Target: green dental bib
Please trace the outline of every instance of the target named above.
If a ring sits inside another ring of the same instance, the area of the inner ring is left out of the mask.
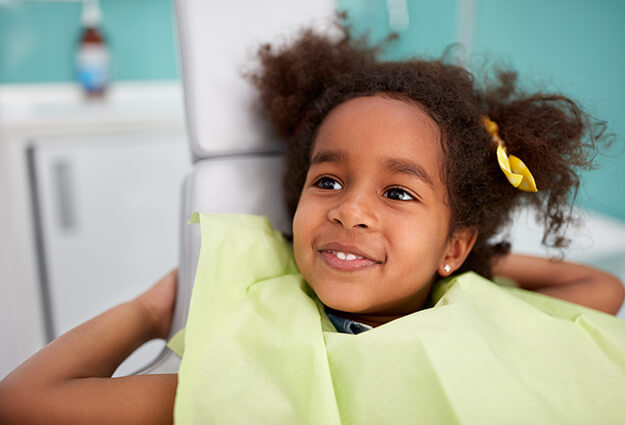
[[[567,424],[625,424],[625,321],[596,311],[523,290],[501,287],[471,272],[436,284],[432,294],[434,306],[357,335],[337,333],[311,290],[307,287],[296,267],[289,244],[263,217],[239,215],[194,215],[194,220],[201,223],[202,245],[186,330],[175,407],[175,424],[302,424],[321,425],[344,424]]]

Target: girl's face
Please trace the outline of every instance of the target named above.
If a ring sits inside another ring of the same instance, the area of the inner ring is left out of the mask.
[[[312,151],[310,165],[293,222],[294,250],[296,261],[305,279],[326,306],[340,311],[359,314],[360,320],[380,323],[422,309],[437,274],[448,275],[444,268],[449,263],[452,272],[462,264],[475,239],[472,232],[459,232],[449,237],[450,210],[446,202],[447,191],[442,179],[443,154],[440,145],[439,127],[418,105],[378,95],[352,99],[334,108],[321,124]]]

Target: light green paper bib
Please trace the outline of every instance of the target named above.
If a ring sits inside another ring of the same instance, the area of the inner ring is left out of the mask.
[[[501,287],[471,272],[437,284],[431,294],[436,305],[358,335],[337,333],[323,312],[323,308],[299,275],[289,245],[265,218],[240,215],[195,215],[193,220],[201,222],[202,246],[186,331],[175,406],[175,424],[447,424],[625,424],[625,322],[596,311],[523,290]]]

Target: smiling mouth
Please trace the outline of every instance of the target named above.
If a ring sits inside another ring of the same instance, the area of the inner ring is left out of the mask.
[[[366,269],[381,264],[380,262],[346,250],[330,249],[319,249],[318,253],[325,263],[325,264],[334,269],[345,271],[356,271]]]

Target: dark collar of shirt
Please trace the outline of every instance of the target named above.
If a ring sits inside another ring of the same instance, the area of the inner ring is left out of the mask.
[[[338,316],[330,312],[328,308],[326,308],[326,313],[328,317],[338,332],[357,335],[356,334],[372,329],[371,326]]]

